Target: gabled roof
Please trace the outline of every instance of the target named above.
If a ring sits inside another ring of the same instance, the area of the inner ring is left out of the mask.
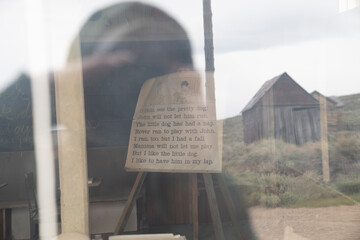
[[[269,80],[264,83],[260,89],[245,107],[242,111],[243,113],[251,109],[257,105],[271,89],[278,89],[274,93],[273,103],[267,102],[267,104],[281,106],[293,106],[297,105],[302,106],[306,105],[310,106],[319,105],[319,101],[311,95],[288,75],[285,71],[284,73]]]
[[[338,108],[344,107],[344,104],[338,97],[334,96],[328,96],[330,97],[326,97],[327,101],[328,101],[332,103]],[[317,94],[321,96],[325,97],[324,95],[319,92],[315,90],[315,91],[312,92],[311,95]]]
[[[339,107],[344,107],[344,104],[338,97],[334,96],[331,96],[327,97],[327,99],[332,100],[334,103],[335,101],[336,107],[341,108]]]
[[[278,90],[274,96],[274,100],[273,104],[280,106],[297,105],[317,105],[319,104],[318,100],[311,95],[303,88],[297,83],[285,72],[284,73],[269,80],[265,82],[259,90],[242,111],[242,113],[251,109],[271,90],[269,89],[275,88],[275,84]],[[290,87],[296,91],[296,95],[283,89],[279,88],[279,86],[285,86]],[[280,85],[276,84],[279,82]]]
[[[283,76],[288,74],[285,71],[284,73],[269,80],[265,82],[262,86],[250,101],[245,107],[242,111],[243,112],[249,110],[254,107],[257,102],[272,88],[272,86]]]

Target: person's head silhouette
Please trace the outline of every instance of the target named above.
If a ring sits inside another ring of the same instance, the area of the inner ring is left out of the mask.
[[[190,41],[185,31],[178,22],[163,11],[155,7],[141,3],[126,2],[114,5],[98,11],[91,16],[80,30],[80,40],[83,65],[83,72],[85,99],[85,108],[87,124],[87,141],[88,147],[119,145],[127,145],[131,123],[139,93],[142,85],[148,79],[176,72],[181,69],[193,69]],[[74,60],[70,51],[69,60]]]

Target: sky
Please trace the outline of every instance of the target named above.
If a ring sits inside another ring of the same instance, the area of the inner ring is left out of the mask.
[[[213,24],[215,59],[215,80],[217,107],[217,116],[221,119],[238,115],[265,81],[286,72],[308,92],[316,90],[328,96],[346,95],[360,92],[360,7],[339,13],[339,0],[253,0],[249,1],[223,0],[212,0]],[[66,1],[46,0],[44,4],[44,19],[46,59],[48,64],[47,68],[58,69],[64,66],[70,43],[81,26],[92,12],[98,9],[116,3],[112,0],[88,0]],[[2,33],[0,48],[0,67],[0,90],[4,88],[22,72],[29,71],[29,46],[27,13],[29,12],[25,0],[0,0],[0,29]],[[204,70],[202,0],[147,0],[142,2],[153,4],[165,10],[182,24],[188,32],[192,42],[193,52],[196,67],[200,72]]]

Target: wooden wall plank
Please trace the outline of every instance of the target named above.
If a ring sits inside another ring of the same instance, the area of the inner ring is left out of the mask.
[[[204,181],[208,199],[210,210],[212,220],[216,238],[218,240],[225,240],[222,224],[218,207],[218,204],[215,193],[214,186],[211,174],[203,174]]]

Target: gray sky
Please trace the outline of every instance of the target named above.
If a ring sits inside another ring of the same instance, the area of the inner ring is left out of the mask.
[[[216,83],[218,110],[218,116],[222,118],[238,114],[265,81],[284,72],[288,73],[296,81],[309,92],[316,90],[326,95],[344,95],[360,92],[360,8],[339,14],[339,2],[335,0],[319,0],[315,1],[307,0],[276,0],[270,1],[258,0],[235,3],[228,1],[213,1],[215,46],[216,52]]]
[[[255,0],[247,1],[225,0],[212,0],[215,52],[217,110],[219,119],[237,115],[265,81],[286,71],[296,81],[309,92],[316,90],[326,95],[344,95],[360,92],[360,7],[339,14],[339,0]],[[47,43],[47,56],[52,68],[62,68],[69,45],[82,24],[92,12],[101,7],[109,5],[115,1],[110,0],[100,1],[90,0],[66,1],[44,0]],[[2,33],[0,63],[3,67],[0,72],[0,89],[6,86],[8,81],[15,78],[20,71],[28,71],[26,13],[25,0],[0,0],[0,28]],[[203,41],[202,0],[148,0],[143,2],[151,3],[160,7],[180,21],[188,31],[192,41],[195,61],[199,71],[204,69]]]

